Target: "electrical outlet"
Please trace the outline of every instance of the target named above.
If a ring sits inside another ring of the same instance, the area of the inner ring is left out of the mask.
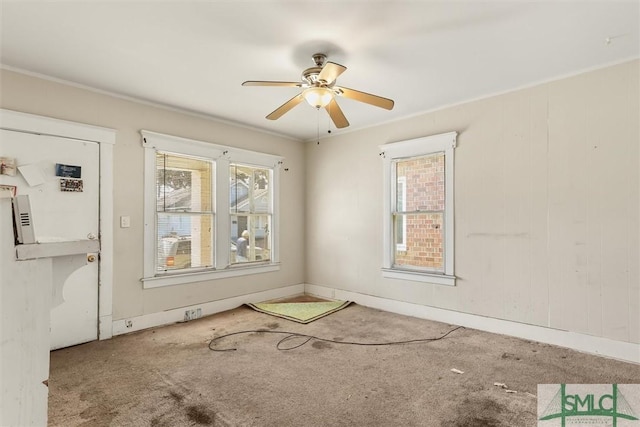
[[[202,313],[201,308],[196,308],[198,309],[194,309],[186,310],[184,315],[184,319],[185,323],[187,321],[194,320],[198,318],[202,317]]]

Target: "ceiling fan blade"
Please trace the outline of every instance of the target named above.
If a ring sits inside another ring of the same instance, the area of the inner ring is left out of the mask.
[[[367,103],[371,105],[375,106],[389,110],[393,109],[394,105],[394,101],[390,99],[347,88],[343,87],[334,87],[334,90],[337,90],[338,94],[345,97],[361,102]]]
[[[338,76],[342,74],[346,69],[346,67],[336,63],[331,62],[327,62],[323,67],[318,76],[318,80],[322,80],[329,84],[330,84],[336,80]]]
[[[246,81],[242,83],[242,86],[265,86],[288,87],[300,87],[303,85],[299,82],[293,82],[271,81]]]
[[[329,104],[325,107],[333,122],[337,128],[341,128],[348,127],[349,123],[341,109],[335,99],[332,99]]]
[[[305,99],[303,97],[300,93],[286,102],[271,113],[265,117],[270,120],[275,120],[279,118],[297,105]]]

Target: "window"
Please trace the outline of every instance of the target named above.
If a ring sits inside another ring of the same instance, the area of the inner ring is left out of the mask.
[[[213,178],[213,162],[208,159],[202,159],[161,152],[156,152],[156,189],[157,193],[156,208],[156,248],[157,252],[156,272],[205,268],[213,267],[213,238],[214,232],[212,198]]]
[[[432,154],[404,159],[396,159],[392,161],[395,172],[398,191],[396,191],[396,208],[392,213],[394,223],[396,248],[393,265],[395,267],[437,272],[444,272],[443,247],[444,188],[444,152]],[[411,183],[407,190],[407,182]]]
[[[231,164],[230,169],[230,200],[231,234],[232,243],[230,256],[231,264],[251,262],[262,262],[270,260],[270,232],[271,228],[270,197],[271,190],[270,185],[271,180],[269,169]]]
[[[385,207],[384,214],[384,244],[383,273],[384,277],[451,285],[455,285],[453,262],[453,154],[456,143],[457,133],[450,133],[387,144],[380,147],[383,154],[385,179],[384,184]]]
[[[145,194],[144,287],[148,288],[277,270],[277,191],[278,173],[281,157],[144,131],[142,131],[145,154]]]

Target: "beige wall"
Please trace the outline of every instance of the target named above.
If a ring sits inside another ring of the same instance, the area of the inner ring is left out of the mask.
[[[304,282],[304,261],[302,248],[304,244],[304,146],[298,142],[243,128],[150,106],[8,71],[2,70],[0,74],[0,107],[23,112],[111,128],[118,132],[114,152],[114,252],[113,319],[117,320],[161,311]],[[142,129],[268,153],[285,157],[285,167],[290,170],[281,174],[281,225],[281,254],[282,268],[279,272],[199,283],[144,290],[140,279],[143,275],[143,152],[139,131]],[[130,215],[131,228],[119,228],[120,215]]]
[[[116,129],[114,217],[114,320],[122,319],[304,282],[436,307],[594,335],[629,342],[640,343],[639,205],[640,182],[639,61],[635,61],[357,132],[349,132],[309,145],[238,127],[154,107],[8,71],[0,71],[0,107]],[[143,150],[138,132],[143,129],[285,156],[286,172],[282,172],[281,203],[282,270],[275,273],[146,290],[142,290],[142,248]],[[382,163],[377,151],[380,144],[451,131],[459,132],[455,175],[456,287],[381,278],[382,242]],[[119,228],[119,216],[131,215],[132,228]]]
[[[640,342],[639,205],[640,182],[639,64],[638,60],[506,94],[476,101],[362,131],[346,133],[306,146],[307,172],[306,282],[318,285],[419,304],[636,343]],[[459,132],[455,161],[455,273],[458,279],[455,287],[382,278],[382,162],[377,153],[380,144],[448,132]]]

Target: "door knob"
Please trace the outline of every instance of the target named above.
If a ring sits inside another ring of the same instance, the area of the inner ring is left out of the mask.
[[[87,261],[90,262],[94,262],[96,258],[96,256],[92,254],[91,254],[87,256]]]

